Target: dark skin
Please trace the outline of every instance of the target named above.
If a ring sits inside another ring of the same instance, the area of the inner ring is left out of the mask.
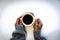
[[[39,19],[35,19],[34,27],[34,31],[37,31],[41,29],[43,25],[40,19],[38,18]],[[16,25],[21,25],[22,23],[22,16],[20,16],[16,21]]]

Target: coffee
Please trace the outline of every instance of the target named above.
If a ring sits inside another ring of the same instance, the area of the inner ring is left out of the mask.
[[[30,15],[28,14],[23,17],[23,22],[27,25],[31,24],[33,21],[33,17]]]

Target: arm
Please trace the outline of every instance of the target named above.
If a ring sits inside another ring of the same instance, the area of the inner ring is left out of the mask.
[[[34,32],[34,36],[35,40],[46,40],[46,38],[41,36],[41,30],[37,30],[39,31]]]
[[[35,40],[40,40],[40,30],[39,30],[35,32],[34,30],[34,36]]]
[[[12,39],[10,40],[25,40],[26,34],[25,30],[23,29],[23,25],[17,25],[16,27],[15,25],[16,31],[15,30],[12,34]]]
[[[11,40],[25,40],[26,34],[26,32],[23,24],[22,23],[21,17],[19,17],[16,21],[15,25],[15,29],[17,29],[12,33],[12,37]]]
[[[43,25],[40,19],[36,19],[35,21],[34,28],[34,36],[35,40],[47,40],[43,37],[41,37],[41,29]]]

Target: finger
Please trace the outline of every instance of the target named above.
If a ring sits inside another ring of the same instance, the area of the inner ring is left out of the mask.
[[[36,20],[35,18],[34,26],[35,26]]]
[[[22,16],[20,16],[19,20],[20,18],[20,24],[22,24]]]
[[[19,17],[16,21],[16,25],[20,24],[19,23]]]
[[[22,16],[19,16],[20,19]]]
[[[42,24],[43,25],[40,19],[38,19],[39,25],[38,23],[39,28],[42,28]]]
[[[22,24],[22,19],[20,17],[20,24]]]
[[[38,24],[41,24],[42,23],[40,19],[38,19]]]
[[[38,28],[37,25],[37,19],[35,19],[34,28],[34,29],[36,32]]]
[[[35,23],[36,21],[35,25],[38,26],[38,23],[36,18],[36,20]]]
[[[38,18],[37,20],[39,25],[41,22],[41,20]]]

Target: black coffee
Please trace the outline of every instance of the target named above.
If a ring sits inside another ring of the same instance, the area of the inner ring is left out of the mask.
[[[27,25],[31,24],[33,20],[32,16],[28,14],[23,17],[23,22]]]

